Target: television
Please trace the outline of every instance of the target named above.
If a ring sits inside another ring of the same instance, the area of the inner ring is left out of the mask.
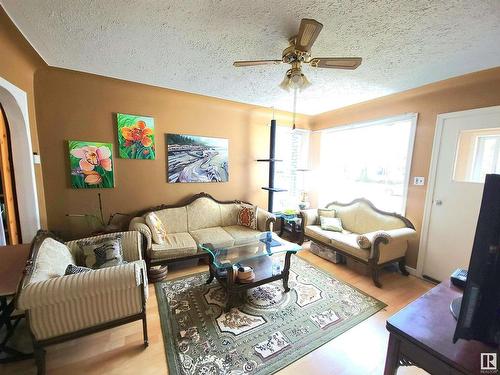
[[[454,334],[453,343],[459,339],[476,340],[495,346],[500,345],[500,175],[495,174],[486,175],[480,211],[477,224],[464,292],[462,297],[452,303],[452,309],[459,310],[456,329]]]

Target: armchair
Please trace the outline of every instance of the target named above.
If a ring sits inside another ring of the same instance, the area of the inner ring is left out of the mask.
[[[147,281],[145,274],[145,264],[142,258],[142,235],[137,232],[121,232],[123,256],[126,264],[70,275],[64,275],[64,271],[68,264],[79,264],[78,259],[82,258],[81,250],[76,240],[64,243],[58,240],[49,232],[39,231],[32,243],[24,277],[19,286],[16,304],[17,308],[26,312],[26,318],[32,337],[36,361],[39,375],[45,373],[45,352],[44,347],[76,338],[137,320],[142,320],[144,347],[148,346],[146,314],[146,301],[148,296]],[[116,233],[92,237],[99,239],[118,235]]]

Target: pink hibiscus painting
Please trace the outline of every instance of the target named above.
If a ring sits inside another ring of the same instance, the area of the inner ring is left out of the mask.
[[[71,174],[71,184],[73,188],[110,188],[114,187],[114,181],[112,155],[112,144],[108,143],[104,143],[80,141],[69,141],[69,147]]]

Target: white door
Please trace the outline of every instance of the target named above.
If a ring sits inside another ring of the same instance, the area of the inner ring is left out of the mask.
[[[485,173],[500,173],[500,106],[438,115],[429,180],[429,186],[421,245],[423,252],[423,262],[419,264],[423,275],[439,281],[447,279],[456,268],[468,268],[484,184]]]

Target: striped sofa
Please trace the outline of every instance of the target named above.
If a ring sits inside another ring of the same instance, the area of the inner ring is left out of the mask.
[[[144,345],[148,346],[146,315],[145,307],[148,294],[145,262],[141,259],[143,238],[141,234],[133,231],[120,233],[123,256],[126,264],[65,276],[65,270],[68,264],[82,265],[83,254],[76,240],[64,243],[55,238],[50,232],[39,231],[32,243],[24,277],[20,284],[15,307],[25,312],[28,325],[32,336],[36,361],[39,375],[45,372],[45,346],[61,342],[137,320],[143,320]],[[91,237],[95,240],[118,235],[117,233]]]

